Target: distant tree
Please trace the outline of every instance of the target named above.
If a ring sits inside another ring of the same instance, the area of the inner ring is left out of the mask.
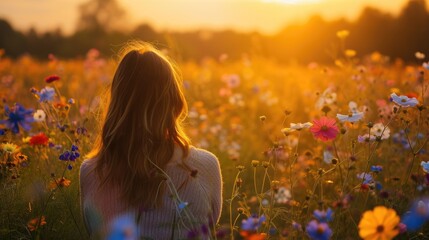
[[[89,0],[79,6],[80,16],[77,25],[77,31],[104,31],[123,30],[124,28],[126,16],[126,11],[118,4],[117,0]]]
[[[27,47],[25,43],[26,39],[24,35],[21,33],[17,31],[15,31],[8,21],[0,19],[0,49],[5,49],[8,56],[17,57],[22,54],[28,51]]]
[[[163,39],[161,39],[161,35],[157,32],[148,24],[140,24],[132,31],[130,35],[135,38],[137,38],[145,41],[154,42],[158,42]]]
[[[352,34],[348,42],[352,48],[356,50],[361,53],[370,53],[375,51],[379,51],[383,53],[390,53],[393,49],[399,47],[394,44],[395,41],[391,41],[391,39],[401,37],[399,36],[395,36],[394,31],[394,17],[390,15],[372,7],[366,7],[362,12],[357,20],[353,25],[351,30]]]
[[[395,31],[397,35],[397,39],[395,39],[397,47],[392,53],[397,56],[401,56],[408,60],[414,59],[414,51],[422,51],[429,52],[429,48],[428,44],[429,40],[429,15],[426,6],[426,0],[410,0],[406,6],[402,10],[399,16],[395,22]]]

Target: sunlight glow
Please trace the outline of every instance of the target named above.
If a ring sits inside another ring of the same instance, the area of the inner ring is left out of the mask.
[[[272,3],[289,4],[301,4],[318,3],[322,1],[320,0],[262,0],[263,2],[268,3]]]

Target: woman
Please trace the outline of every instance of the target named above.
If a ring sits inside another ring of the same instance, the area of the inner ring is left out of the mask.
[[[149,44],[140,42],[129,43],[122,51],[121,58],[110,88],[110,100],[103,120],[99,137],[87,159],[82,163],[80,171],[81,205],[85,224],[90,235],[94,238],[103,238],[111,234],[115,218],[126,216],[133,219],[138,236],[150,239],[175,239],[186,238],[187,234],[198,234],[203,238],[208,238],[220,216],[222,199],[222,182],[218,160],[214,155],[204,150],[190,146],[190,142],[183,130],[182,121],[186,117],[187,107],[178,73],[170,60]]]

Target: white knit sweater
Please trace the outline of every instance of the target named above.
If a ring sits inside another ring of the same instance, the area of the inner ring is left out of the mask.
[[[178,191],[179,198],[183,204],[178,208],[179,199],[172,197],[172,192],[166,187],[162,208],[142,212],[138,227],[139,235],[148,239],[185,239],[191,229],[201,233],[202,239],[208,238],[204,233],[212,223],[217,223],[221,212],[222,202],[222,181],[219,163],[216,157],[207,151],[190,146],[189,156],[182,160],[182,150],[176,146],[172,159],[166,168],[166,172]],[[110,235],[112,221],[117,217],[126,214],[130,215],[133,219],[137,218],[137,210],[130,208],[120,200],[118,188],[112,187],[98,188],[99,180],[93,170],[96,164],[97,159],[90,159],[83,162],[80,169],[81,206],[85,224],[90,235],[94,238]],[[193,178],[190,171],[179,165],[183,160],[196,174]]]

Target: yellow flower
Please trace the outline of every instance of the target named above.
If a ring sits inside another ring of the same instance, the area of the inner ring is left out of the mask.
[[[348,34],[350,34],[348,30],[340,30],[342,31],[337,31],[336,35],[337,35],[338,38],[343,39],[344,39],[350,35]]]
[[[27,136],[29,137],[22,138],[22,142],[25,143],[29,143],[29,142],[31,138],[32,137]]]
[[[351,49],[347,49],[347,51],[346,49],[344,53],[345,55],[345,56],[350,58],[356,56],[357,52],[356,51]]]
[[[5,152],[12,154],[18,152],[19,148],[16,144],[10,143],[2,143],[1,145],[1,149]]]
[[[400,89],[398,88],[391,88],[390,91],[392,93],[396,93],[398,96],[400,93]]]
[[[381,61],[383,57],[383,55],[381,53],[377,52],[373,52],[371,55],[371,60],[374,62],[381,62]]]
[[[335,62],[334,62],[336,66],[340,67],[340,68],[344,67],[344,65],[342,61],[340,60],[335,60]]]
[[[394,209],[389,209],[383,206],[376,206],[373,211],[370,210],[365,212],[359,224],[359,236],[365,240],[389,240],[394,238],[399,232],[397,228],[400,220]]]

